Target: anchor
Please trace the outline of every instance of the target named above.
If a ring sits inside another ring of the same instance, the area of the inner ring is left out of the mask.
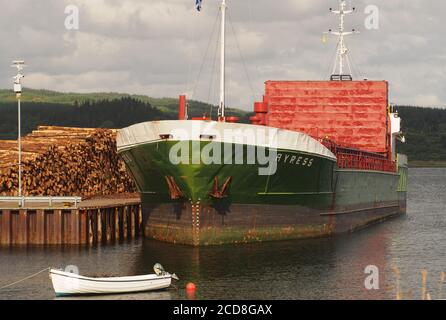
[[[228,177],[221,188],[221,190],[218,189],[218,176],[215,176],[213,185],[212,190],[209,194],[212,198],[217,199],[222,199],[227,197],[227,192],[229,188],[229,186],[232,180],[232,177]]]
[[[168,185],[170,196],[172,200],[178,200],[182,198],[184,198],[184,194],[178,186],[175,181],[175,180],[173,176],[165,176],[166,181]]]

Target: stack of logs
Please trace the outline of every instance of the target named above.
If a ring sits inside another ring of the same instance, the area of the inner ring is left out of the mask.
[[[88,197],[121,193],[130,193],[135,192],[135,186],[126,171],[125,164],[119,157],[116,150],[116,140],[117,130],[41,126],[22,139],[22,162],[23,166],[22,185],[22,193],[26,196],[77,196]],[[17,141],[0,141],[0,196],[17,196],[18,184],[18,148]]]

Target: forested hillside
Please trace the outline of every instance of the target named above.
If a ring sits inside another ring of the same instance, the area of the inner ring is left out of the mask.
[[[178,99],[170,98],[153,98],[144,96],[110,93],[94,93],[90,94],[68,93],[62,93],[44,90],[25,89],[22,98],[22,130],[23,134],[29,133],[39,125],[69,126],[84,127],[115,128],[120,128],[144,121],[178,119]],[[11,90],[0,90],[0,139],[17,139],[17,103]],[[210,116],[216,118],[216,107],[208,104],[196,101],[188,101],[189,108],[188,112],[190,117]],[[240,122],[248,122],[251,114],[237,109],[227,109],[227,115],[240,117]]]
[[[397,107],[397,109],[401,118],[403,119],[403,130],[406,137],[406,143],[399,146],[399,151],[408,154],[411,161],[427,161],[446,162],[446,109],[438,109],[403,106]]]

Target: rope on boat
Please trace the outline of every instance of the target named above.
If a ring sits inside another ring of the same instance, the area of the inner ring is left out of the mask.
[[[4,286],[0,287],[0,290],[2,290],[8,287],[10,287],[14,285],[24,281],[32,278],[36,276],[45,271],[47,271],[51,269],[48,267],[46,268],[41,270],[33,274],[22,279],[9,284]]]
[[[251,78],[249,74],[247,66],[246,61],[242,52],[238,39],[237,34],[231,19],[230,14],[227,14],[228,20],[231,28],[240,57],[248,83],[253,99],[253,101],[256,101],[256,97],[254,92],[254,88],[252,84]]]
[[[217,24],[219,20],[219,13],[217,10],[217,14],[212,30],[212,32],[209,38],[206,50],[202,59],[197,79],[196,80],[194,86],[192,90],[191,99],[195,96],[200,80],[207,57],[212,43],[213,36],[215,32]]]
[[[170,287],[176,290],[177,291],[179,291],[179,287],[172,283],[171,283]]]

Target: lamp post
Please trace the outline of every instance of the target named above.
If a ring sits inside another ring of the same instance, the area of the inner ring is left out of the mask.
[[[19,177],[18,186],[18,197],[22,198],[22,166],[21,133],[21,96],[22,90],[21,79],[25,77],[21,72],[25,66],[25,62],[21,60],[13,61],[12,67],[15,67],[17,70],[17,75],[13,77],[14,79],[14,90],[18,103],[18,173]],[[23,203],[22,199],[19,199],[19,205],[21,206]]]

